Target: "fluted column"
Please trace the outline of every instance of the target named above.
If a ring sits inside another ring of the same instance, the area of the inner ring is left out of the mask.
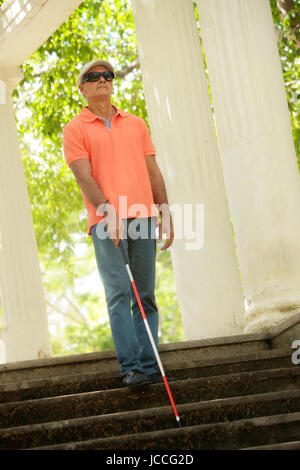
[[[262,331],[281,322],[300,309],[300,184],[286,96],[269,0],[226,0],[226,9],[222,0],[197,0],[204,53],[206,57],[216,119],[225,182],[235,234],[238,255],[247,305],[246,312],[247,325],[246,332]]]
[[[42,282],[31,210],[22,162],[19,149],[11,95],[13,78],[10,71],[1,69],[0,74],[1,85],[0,110],[0,139],[1,143],[0,164],[0,278],[1,300],[3,315],[2,341],[4,345],[4,362],[27,360],[51,356],[51,350]]]
[[[175,240],[171,251],[181,312],[186,339],[206,338],[242,333],[244,324],[244,306],[233,237],[211,110],[192,1],[172,0],[133,0],[132,3],[146,99],[152,134],[157,150],[157,159],[165,178],[170,204],[175,205],[187,215],[184,225],[181,229],[183,237]],[[198,214],[201,221],[201,204],[204,209],[204,247],[190,249],[186,230],[190,221],[183,204],[189,205],[193,215],[193,227],[199,237],[203,225],[196,227],[196,209],[198,204]],[[179,235],[180,229],[178,223],[175,238]]]

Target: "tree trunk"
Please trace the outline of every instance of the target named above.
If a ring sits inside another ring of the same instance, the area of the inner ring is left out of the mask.
[[[298,10],[295,15],[292,17],[290,17],[290,33],[289,33],[292,40],[294,40],[297,47],[300,47],[299,35],[300,25],[300,14]],[[282,21],[295,6],[295,4],[294,0],[276,0],[277,4],[277,6],[280,12],[281,19]]]
[[[286,16],[290,10],[294,7],[294,0],[276,0],[278,8],[282,17]]]

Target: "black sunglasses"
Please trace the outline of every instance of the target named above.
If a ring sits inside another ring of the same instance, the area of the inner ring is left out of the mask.
[[[102,72],[91,72],[85,75],[82,81],[82,83],[87,82],[94,82],[98,81],[102,76],[106,81],[111,81],[114,77],[114,73],[110,71],[106,71]]]

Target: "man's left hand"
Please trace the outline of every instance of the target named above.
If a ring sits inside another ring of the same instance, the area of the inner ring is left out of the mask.
[[[170,213],[168,214],[162,214],[162,219],[159,224],[159,234],[158,241],[162,241],[163,234],[166,234],[166,239],[164,244],[161,248],[161,250],[165,250],[171,246],[173,242],[174,238],[174,233],[172,217]]]

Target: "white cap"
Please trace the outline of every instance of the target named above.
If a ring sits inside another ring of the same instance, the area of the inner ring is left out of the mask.
[[[93,67],[99,65],[105,66],[109,71],[114,72],[114,69],[112,65],[108,62],[107,61],[98,59],[87,63],[84,65],[81,71],[78,76],[77,80],[77,84],[80,85],[85,74]]]

